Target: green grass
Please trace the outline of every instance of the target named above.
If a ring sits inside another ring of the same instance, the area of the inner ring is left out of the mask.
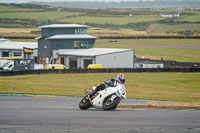
[[[200,24],[175,24],[171,25],[167,24],[152,24],[147,30],[151,33],[173,33],[181,31],[185,31],[190,30],[188,31],[193,31],[197,30],[200,31]]]
[[[193,16],[189,16],[184,18],[178,21],[192,22],[200,22],[200,15],[197,15]]]
[[[49,20],[47,19],[52,20],[58,18],[62,18],[68,16],[78,15],[80,13],[74,12],[63,12],[53,11],[49,11],[47,12],[24,12],[8,13],[2,13],[0,14],[0,18],[4,18],[7,19],[5,18],[14,19],[29,19],[44,20]]]
[[[182,48],[164,47],[142,47],[136,46],[138,47],[133,47],[135,50],[135,54],[140,57],[142,56],[153,59],[161,59],[161,57],[165,60],[172,60],[184,62],[200,62],[200,53],[199,55],[200,48]]]
[[[126,82],[127,96],[129,98],[145,99],[156,100],[183,101],[188,102],[200,102],[200,73],[125,73],[127,78]],[[51,94],[56,95],[77,96],[83,96],[83,92],[85,88],[89,89],[93,86],[95,86],[99,83],[104,81],[106,79],[112,77],[116,77],[117,73],[92,73],[88,74],[50,74],[34,75],[12,76],[0,76],[0,93],[11,93],[11,94],[15,93],[22,94]]]
[[[4,23],[0,23],[0,27],[7,27],[12,28],[19,27],[17,28],[21,27],[24,27],[24,25],[20,24],[12,24]]]
[[[153,39],[133,39],[127,40],[121,39],[114,43],[110,43],[109,40],[97,40],[96,44],[95,42],[95,47],[104,48],[104,47],[109,48],[123,48],[134,49],[135,51],[135,55],[138,57],[144,56],[144,57],[153,59],[157,59],[157,60],[161,59],[161,57],[165,60],[174,60],[184,62],[200,62],[200,48],[191,48],[177,47],[173,47],[158,45],[161,44],[172,44],[180,45],[180,46],[184,44],[184,45],[188,45],[192,44],[196,45],[200,45],[199,42],[200,42],[199,39],[171,39],[173,40],[167,39],[157,39],[159,40]],[[153,46],[149,44],[158,44],[155,46]],[[147,45],[146,46],[142,45],[143,44]]]
[[[100,43],[105,43],[105,44],[110,42],[111,41],[117,41],[117,43],[121,43],[123,46],[123,43],[127,43],[142,44],[169,44],[184,45],[200,45],[200,39],[97,39],[97,41],[95,42]]]
[[[18,42],[37,42],[39,40],[33,39],[11,39],[11,41]]]
[[[1,5],[0,6],[0,12],[6,12],[4,11],[8,12],[12,12],[10,11],[14,12],[17,11],[15,12],[24,11],[31,11],[34,9],[26,9],[13,6],[9,5],[11,6]]]
[[[92,17],[86,16],[71,18],[69,18],[61,20],[61,22],[66,22],[79,23],[83,23],[83,24],[87,23],[104,24],[108,24],[121,25],[125,25],[129,23],[147,22],[158,21],[156,20],[160,20],[164,19],[156,16],[143,16],[139,15],[141,16],[124,17]]]

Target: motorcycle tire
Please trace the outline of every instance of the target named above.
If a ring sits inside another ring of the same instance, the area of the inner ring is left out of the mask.
[[[83,110],[86,110],[92,106],[87,96],[86,96],[80,101],[79,106],[79,108]]]
[[[113,95],[109,96],[108,96],[105,100],[103,104],[103,109],[106,110],[112,110],[116,109],[118,104],[119,104],[120,100],[120,98],[118,97],[115,98],[113,102],[112,100],[112,103],[108,104],[110,99],[112,96]]]

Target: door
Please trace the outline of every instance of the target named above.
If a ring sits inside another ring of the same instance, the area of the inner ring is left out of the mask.
[[[86,69],[89,64],[92,64],[92,60],[90,59],[85,59],[84,62],[84,68]]]
[[[78,66],[77,59],[70,59],[69,65],[70,69],[77,69],[77,64]]]
[[[63,55],[61,58],[60,56],[60,64],[64,64],[63,65],[65,64]]]

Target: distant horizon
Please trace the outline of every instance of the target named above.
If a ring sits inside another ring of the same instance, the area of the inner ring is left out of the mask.
[[[0,3],[21,3],[36,2],[75,2],[79,1],[84,2],[120,2],[135,1],[142,1],[140,0],[5,0],[7,1],[3,0],[0,0]],[[155,0],[141,0],[144,1],[157,1]],[[169,0],[172,1],[177,1],[175,0]]]

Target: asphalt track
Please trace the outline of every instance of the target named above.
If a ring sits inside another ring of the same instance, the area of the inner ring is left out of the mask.
[[[108,111],[98,110],[93,108],[85,111],[79,109],[78,104],[81,98],[79,97],[39,97],[21,96],[23,97],[15,96],[0,96],[0,133],[55,133],[82,132],[89,133],[97,132],[108,133],[106,132],[119,133],[123,132],[132,133],[200,133],[200,110],[179,110],[157,109],[129,109],[119,108],[114,111]],[[144,102],[145,101],[128,100],[123,102],[126,103]]]

